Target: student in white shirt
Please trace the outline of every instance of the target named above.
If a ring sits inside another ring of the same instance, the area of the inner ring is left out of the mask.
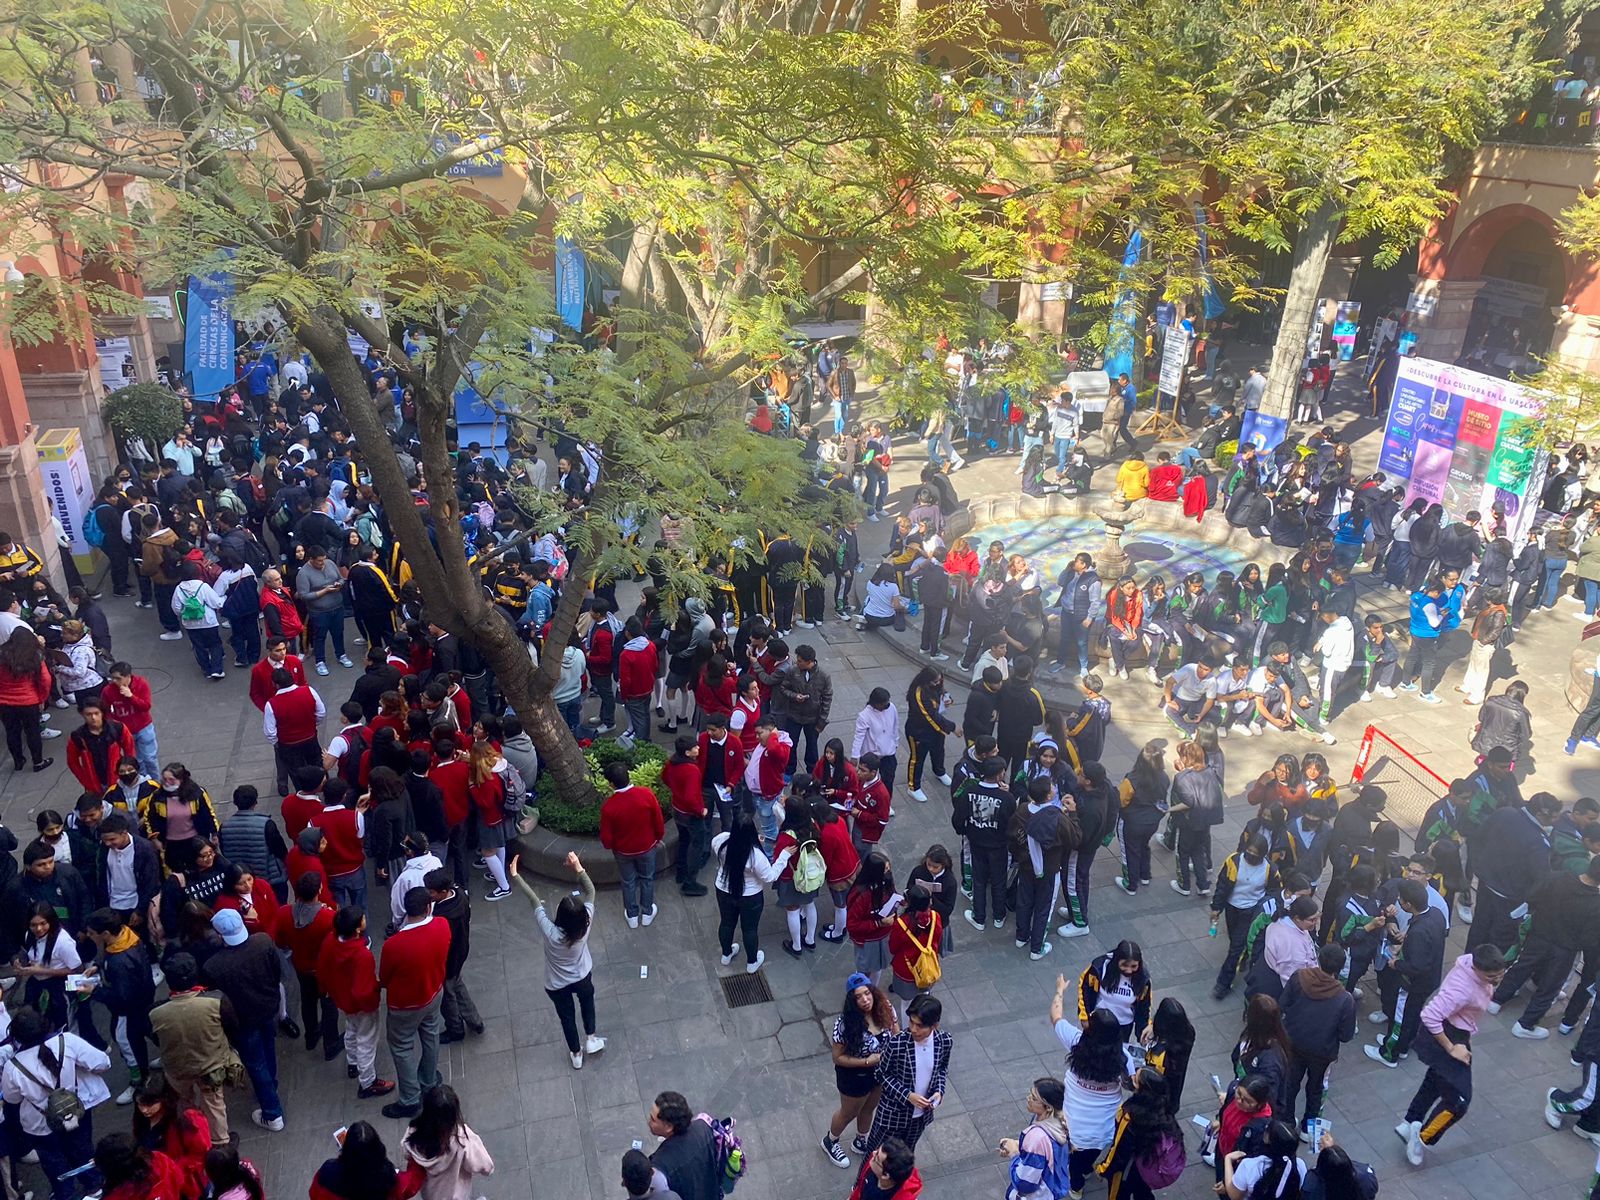
[[[6,1102],[19,1105],[19,1120],[25,1144],[38,1153],[41,1168],[51,1181],[53,1194],[60,1200],[73,1195],[74,1183],[63,1179],[73,1169],[92,1162],[94,1140],[91,1111],[112,1097],[102,1077],[110,1067],[110,1058],[71,1032],[53,1032],[44,1017],[29,1009],[21,1009],[13,1022],[12,1035],[20,1050],[0,1073],[0,1094]],[[52,1132],[44,1113],[49,1093],[58,1087],[75,1093],[86,1112],[71,1132]],[[74,1180],[89,1195],[101,1188],[100,1172],[91,1166]]]
[[[1121,1027],[1110,1010],[1096,1010],[1081,1029],[1065,1017],[1065,996],[1069,985],[1064,975],[1058,975],[1049,1015],[1055,1034],[1068,1053],[1064,1083],[1064,1111],[1069,1137],[1069,1170],[1073,1191],[1081,1193],[1097,1159],[1113,1139],[1118,1110],[1122,1100],[1121,1081],[1126,1068]]]
[[[711,842],[712,853],[718,864],[715,887],[720,916],[718,932],[722,966],[730,965],[740,946],[731,940],[735,925],[742,927],[747,963],[747,973],[755,974],[764,965],[764,952],[760,950],[758,939],[765,889],[778,880],[790,855],[786,849],[772,862],[763,851],[753,817],[742,810],[735,815],[732,830],[717,835]]]
[[[24,980],[24,1003],[44,1015],[52,1029],[65,1028],[68,1015],[65,976],[82,968],[82,961],[73,937],[62,929],[58,915],[52,906],[39,901],[28,912],[28,933],[24,936],[18,973]]]
[[[1264,1154],[1246,1158],[1245,1152],[1236,1150],[1228,1154],[1224,1162],[1223,1184],[1227,1200],[1298,1200],[1307,1165],[1296,1156],[1299,1142],[1295,1130],[1284,1121],[1274,1120],[1269,1124],[1265,1137]]]

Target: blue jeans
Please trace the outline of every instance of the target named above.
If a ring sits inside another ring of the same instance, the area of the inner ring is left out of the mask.
[[[156,730],[153,723],[134,734],[134,743],[141,770],[152,778],[159,778],[161,768]]]
[[[277,1034],[275,1018],[268,1018],[254,1025],[240,1024],[236,1047],[240,1058],[249,1077],[264,1118],[268,1120],[284,1116],[278,1090],[276,1050],[275,1045]]]
[[[769,853],[778,835],[779,827],[775,812],[775,805],[778,797],[767,798],[756,794],[753,798],[755,813],[755,822],[764,847]]]
[[[353,905],[365,909],[367,894],[366,874],[364,866],[359,870],[330,877],[329,884],[334,896],[336,904],[340,906]]]
[[[1333,549],[1334,563],[1347,571],[1352,568],[1360,556],[1363,546],[1359,544],[1351,544],[1335,542]]]
[[[44,1136],[24,1135],[23,1140],[26,1144],[15,1148],[19,1155],[31,1148],[37,1152],[41,1168],[50,1181],[53,1200],[72,1200],[80,1191],[85,1194],[99,1191],[103,1185],[101,1173],[91,1165],[81,1173],[65,1179],[67,1173],[86,1164],[92,1164],[94,1144],[91,1113],[86,1111],[77,1130],[70,1133],[54,1133]]]
[[[1591,617],[1595,615],[1597,607],[1600,607],[1600,581],[1583,579],[1585,614]]]
[[[344,614],[341,608],[325,612],[312,612],[308,614],[308,625],[312,648],[317,663],[325,663],[326,639],[331,635],[335,658],[345,657],[344,628]]]
[[[839,414],[835,421],[835,435],[843,433],[848,424],[850,405],[848,401],[841,401],[840,405]]]
[[[865,474],[866,481],[863,499],[870,511],[883,512],[888,493],[887,471],[868,469]]]
[[[652,848],[643,854],[633,855],[614,854],[619,873],[626,916],[630,918],[648,914],[654,906],[654,893],[656,870],[656,850]]]
[[[1058,437],[1053,440],[1058,474],[1064,473],[1072,445],[1071,438]]]
[[[208,628],[191,628],[186,631],[189,638],[194,656],[203,673],[210,675],[220,673],[224,670],[224,652],[219,628],[213,626]]]
[[[1552,607],[1556,602],[1560,588],[1560,580],[1568,565],[1568,561],[1565,557],[1557,558],[1547,556],[1544,560],[1544,573],[1542,590],[1539,599],[1539,607]]]
[[[1198,450],[1191,446],[1182,448],[1175,456],[1175,461],[1186,473],[1191,472],[1196,462],[1205,461],[1206,457]]]
[[[253,615],[248,617],[229,617],[230,634],[229,641],[235,656],[235,661],[239,663],[253,664],[261,658],[261,640],[259,618]]]
[[[926,445],[928,461],[935,469],[941,468],[944,460],[938,449],[942,436],[939,432],[926,437]]]
[[[558,703],[558,709],[562,717],[575,737],[579,735],[579,723],[581,719],[582,699],[581,694],[578,698],[568,701]]]

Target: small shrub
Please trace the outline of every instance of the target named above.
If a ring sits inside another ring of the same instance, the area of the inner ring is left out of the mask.
[[[612,789],[601,773],[604,766],[613,761],[624,761],[629,767],[631,783],[649,788],[656,794],[665,815],[670,815],[670,792],[660,778],[667,756],[666,749],[651,743],[638,743],[631,750],[618,745],[614,739],[598,739],[583,749],[597,795],[602,799],[610,794]],[[540,812],[540,826],[564,835],[593,837],[599,833],[599,802],[590,803],[569,801],[558,795],[552,773],[543,772],[535,788],[536,802]]]

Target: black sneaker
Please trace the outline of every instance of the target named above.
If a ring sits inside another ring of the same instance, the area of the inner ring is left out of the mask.
[[[421,1112],[421,1104],[409,1105],[398,1102],[393,1102],[383,1107],[381,1113],[384,1117],[392,1119],[408,1119],[415,1116]]]
[[[33,764],[32,770],[36,773],[43,772],[53,765],[53,758],[47,757]]]
[[[852,1142],[852,1148],[858,1153],[865,1154],[867,1151],[867,1144],[864,1136],[858,1133],[854,1138]]]

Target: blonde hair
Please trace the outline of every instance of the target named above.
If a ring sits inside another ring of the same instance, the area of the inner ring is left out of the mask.
[[[76,619],[71,619],[63,622],[61,627],[63,639],[68,642],[76,643],[86,635],[87,631],[85,623]]]
[[[1176,755],[1180,769],[1196,769],[1203,768],[1206,764],[1206,755],[1204,749],[1196,742],[1192,740],[1186,740],[1179,744]]]
[[[494,767],[500,758],[499,752],[491,742],[485,740],[474,742],[469,752],[471,782],[475,785],[486,782],[492,775]]]

